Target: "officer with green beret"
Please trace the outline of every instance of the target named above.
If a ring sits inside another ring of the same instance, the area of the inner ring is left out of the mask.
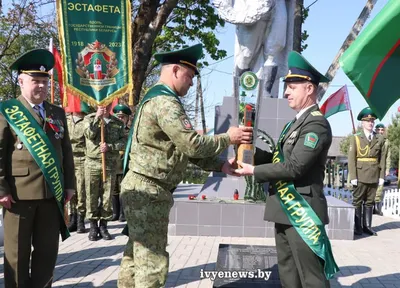
[[[207,171],[217,171],[232,175],[233,168],[230,161],[224,162],[218,156],[232,144],[250,143],[252,136],[252,127],[230,127],[226,133],[213,136],[198,134],[192,125],[184,109],[180,98],[185,96],[192,85],[194,76],[199,73],[197,66],[197,61],[202,55],[202,45],[198,44],[180,50],[169,52],[161,52],[154,55],[155,59],[162,64],[159,82],[148,90],[142,101],[138,104],[128,140],[126,157],[123,161],[128,169],[121,183],[121,196],[123,200],[129,235],[129,239],[125,249],[118,277],[118,287],[123,288],[139,287],[154,288],[165,287],[169,265],[169,255],[166,249],[167,243],[169,216],[173,201],[172,193],[181,181],[189,161]]]
[[[256,182],[270,182],[269,192],[266,202],[264,220],[275,222],[275,238],[278,260],[279,276],[283,287],[330,287],[329,280],[338,270],[324,226],[329,223],[327,203],[323,189],[324,174],[328,151],[332,141],[332,133],[330,125],[326,118],[321,113],[317,104],[317,89],[320,82],[326,82],[330,80],[320,73],[299,53],[292,51],[288,57],[289,72],[284,79],[286,85],[285,94],[289,107],[297,112],[295,119],[285,125],[273,154],[257,150],[255,156],[255,166],[238,162],[242,169],[238,169],[234,172],[243,175],[254,175]],[[309,248],[315,247],[316,243],[321,247],[326,247],[317,251]],[[317,255],[324,255],[326,263],[324,271],[324,261]],[[313,234],[325,236],[312,238]],[[310,223],[305,223],[304,219],[310,219]],[[309,229],[317,229],[316,234]]]
[[[70,236],[64,220],[64,204],[70,200],[76,189],[73,156],[65,113],[63,109],[46,101],[48,94],[49,71],[54,67],[54,55],[46,49],[35,49],[24,54],[11,64],[10,69],[18,72],[18,82],[21,92],[21,96],[0,103],[0,203],[3,207],[4,223],[4,287],[51,287],[58,253],[60,233],[63,241]]]
[[[384,181],[385,164],[384,145],[385,141],[381,134],[376,134],[373,130],[375,121],[377,117],[375,113],[369,107],[365,107],[357,116],[357,120],[361,121],[362,130],[351,137],[348,155],[348,160],[349,176],[350,182],[354,188],[353,193],[353,206],[355,206],[355,229],[354,233],[361,236],[363,232],[369,235],[378,235],[372,228],[372,217],[376,192],[379,185],[383,185]]]
[[[126,221],[123,209],[122,200],[120,196],[120,187],[123,176],[123,162],[124,150],[119,151],[120,157],[117,161],[117,168],[116,181],[112,196],[112,200],[113,214],[111,221],[119,220],[121,223]],[[113,108],[113,112],[115,116],[119,118],[124,124],[126,136],[128,136],[129,132],[129,128],[127,124],[129,120],[129,117],[132,113],[131,109],[127,106],[122,104],[118,104]]]
[[[380,123],[375,126],[375,131],[378,135],[379,134],[383,136],[385,141],[384,148],[383,156],[385,159],[385,166],[384,164],[385,170],[384,175],[389,175],[391,163],[390,159],[391,155],[390,150],[390,144],[388,139],[387,137],[385,124]],[[382,208],[383,202],[382,204],[383,198],[383,188],[384,184],[380,185],[379,184],[376,194],[374,208],[374,214],[378,215],[383,216],[383,214],[381,210]]]

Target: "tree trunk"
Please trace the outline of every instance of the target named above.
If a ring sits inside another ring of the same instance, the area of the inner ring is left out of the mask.
[[[304,0],[296,0],[296,3],[294,15],[294,19],[293,38],[293,50],[298,52],[301,53],[302,33],[302,26],[303,22],[302,11],[304,3]]]
[[[204,136],[206,133],[206,125],[204,108],[203,93],[201,83],[201,79],[200,75],[197,75],[197,94],[199,98],[201,114],[201,120],[202,124],[203,134]]]
[[[330,66],[326,74],[325,74],[328,78],[333,79],[339,67],[339,60],[342,55],[352,43],[355,39],[361,30],[375,5],[378,0],[367,0],[367,2],[361,13],[357,19],[350,32],[341,47],[338,53]],[[324,95],[330,83],[320,83],[318,90],[318,101],[320,101]]]
[[[160,0],[143,0],[141,4],[138,12],[132,24],[132,55],[133,59],[132,78],[133,86],[132,97],[129,101],[129,105],[135,105],[139,102],[141,93],[142,85],[145,79],[146,72],[152,55],[152,49],[155,38],[160,32],[168,17],[177,5],[178,0],[166,0],[159,9]]]

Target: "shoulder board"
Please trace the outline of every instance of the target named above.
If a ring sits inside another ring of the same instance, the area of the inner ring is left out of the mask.
[[[314,111],[310,113],[312,114],[310,115],[315,116],[323,116],[323,114],[319,111]]]
[[[353,134],[358,136],[361,135],[361,132],[356,132],[358,133]]]

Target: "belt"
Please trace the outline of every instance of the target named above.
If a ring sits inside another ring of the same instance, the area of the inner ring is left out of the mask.
[[[161,183],[158,181],[147,177],[142,175],[135,172],[132,173],[132,174],[134,178],[136,178],[144,182],[145,182],[162,187],[164,189],[171,192],[172,194],[176,189],[178,187],[171,188],[173,189],[168,189],[164,187],[163,183]]]
[[[357,158],[357,161],[364,162],[378,162],[378,159],[376,158]]]

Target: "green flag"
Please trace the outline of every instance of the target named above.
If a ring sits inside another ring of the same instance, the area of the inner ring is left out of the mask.
[[[356,39],[344,53],[340,59],[340,65],[345,73],[358,89],[365,99],[368,104],[381,121],[389,109],[400,97],[399,73],[400,73],[400,0],[390,0],[387,4]]]
[[[75,0],[56,0],[57,7],[59,35],[63,65],[63,76],[64,90],[88,103],[95,105],[106,105],[112,103],[115,98],[119,98],[131,92],[133,86],[132,81],[132,65],[131,12],[130,0],[89,0],[85,1]],[[64,101],[64,107],[69,105]],[[65,100],[69,98],[64,96]]]

